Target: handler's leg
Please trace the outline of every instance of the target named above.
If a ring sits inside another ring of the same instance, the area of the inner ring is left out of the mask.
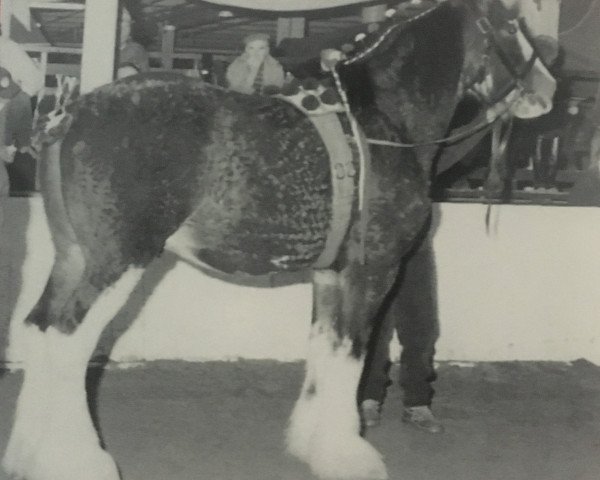
[[[375,329],[370,340],[358,397],[362,422],[364,427],[373,427],[379,425],[382,406],[385,400],[388,386],[392,383],[389,377],[389,372],[391,365],[389,351],[389,345],[392,338],[395,325],[391,315],[386,315],[382,312],[382,318],[375,322]]]
[[[437,307],[435,265],[432,247],[429,239],[425,239],[404,259],[403,268],[389,300],[388,308],[380,312],[384,317],[381,324],[371,340],[362,380],[359,398],[363,423],[367,428],[379,425],[381,408],[385,399],[387,387],[390,383],[388,372],[390,364],[389,357],[389,343],[392,337],[393,329],[396,328],[402,346],[400,380],[404,395],[404,420],[425,430],[435,433],[441,431],[441,426],[431,412],[430,407],[434,391],[431,384],[436,378],[433,364],[435,343],[439,334]]]
[[[401,359],[400,382],[404,394],[403,399],[404,407],[403,420],[425,431],[432,433],[440,433],[443,429],[441,424],[433,415],[430,408],[434,392],[431,384],[436,378],[434,366],[435,343],[439,335],[435,259],[430,239],[426,239],[417,251],[407,258],[404,278],[391,313],[396,316],[398,336],[402,347]]]

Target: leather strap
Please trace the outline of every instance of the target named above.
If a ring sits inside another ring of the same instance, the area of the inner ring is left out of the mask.
[[[332,113],[322,115],[308,116],[319,133],[329,154],[332,186],[332,217],[324,248],[321,254],[311,267],[316,269],[329,267],[336,259],[341,245],[347,233],[351,221],[353,204],[355,198],[356,180],[357,172],[353,162],[354,153],[348,142],[337,114]],[[365,150],[369,151],[365,144]]]

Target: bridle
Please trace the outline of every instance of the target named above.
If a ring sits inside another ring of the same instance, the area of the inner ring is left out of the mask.
[[[504,103],[505,107],[495,112],[492,119],[485,118],[480,121],[476,118],[476,123],[458,132],[442,138],[424,142],[412,143],[397,142],[367,138],[367,143],[375,145],[402,148],[411,148],[454,143],[469,137],[487,128],[491,128],[497,119],[505,117],[524,89],[524,81],[529,75],[538,59],[546,67],[542,56],[524,19],[506,20],[507,29],[514,35],[522,34],[532,50],[531,57],[524,62],[518,64],[513,61],[497,30],[492,24],[488,16],[477,3],[469,0],[463,2],[476,19],[475,23],[489,50],[490,54],[496,55],[509,74],[510,82],[491,97],[480,92],[478,87],[485,79],[487,75],[487,69],[483,68],[471,79],[463,84],[462,91],[472,93],[490,112],[496,104]],[[389,26],[366,48],[338,63],[345,66],[354,64],[368,59],[388,37],[399,29],[401,31],[416,21],[425,17],[437,10],[448,0],[441,0],[434,6],[416,14],[401,22],[395,22]],[[500,144],[505,144],[507,140],[502,140]]]

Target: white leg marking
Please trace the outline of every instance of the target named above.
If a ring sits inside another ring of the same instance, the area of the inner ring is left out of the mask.
[[[316,386],[316,379],[315,375],[312,348],[310,348],[306,366],[305,378],[300,395],[296,403],[291,416],[286,434],[286,443],[288,452],[300,459],[306,461],[309,459],[309,448],[312,437],[317,428],[318,416],[318,406],[315,400]],[[311,340],[310,347],[313,346]]]
[[[292,415],[288,432],[288,447],[291,453],[308,462],[313,472],[322,479],[387,479],[387,473],[380,455],[369,443],[360,437],[360,421],[356,401],[356,392],[362,369],[363,361],[352,357],[350,340],[346,340],[340,345],[334,345],[335,337],[331,331],[325,331],[317,322],[311,333],[309,356],[307,363],[307,380]],[[312,396],[304,390],[314,383],[315,392]]]
[[[87,363],[103,330],[120,308],[124,305],[143,273],[143,269],[130,269],[111,287],[104,292],[94,304],[77,330],[72,335],[66,335],[51,327],[43,334],[35,327],[29,327],[30,338],[25,366],[25,376],[18,402],[14,426],[3,462],[4,468],[12,475],[29,480],[119,480],[119,475],[116,466],[109,454],[102,450],[87,407],[85,385]]]

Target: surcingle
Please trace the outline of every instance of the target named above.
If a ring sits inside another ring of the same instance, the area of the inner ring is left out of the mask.
[[[343,112],[344,108],[339,95],[334,88],[313,78],[308,78],[301,81],[295,79],[287,84],[281,89],[281,94],[275,95],[293,104],[309,116]]]

